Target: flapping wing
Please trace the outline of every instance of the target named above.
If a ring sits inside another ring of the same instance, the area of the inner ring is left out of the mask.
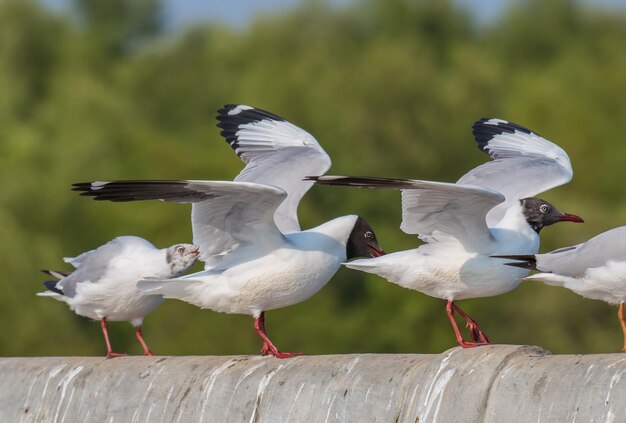
[[[273,217],[276,210],[287,195],[282,189],[271,186],[245,182],[181,180],[177,181],[116,181],[92,182],[74,184],[74,190],[82,191],[82,195],[93,196],[95,200],[124,201],[132,201],[158,199],[171,202],[192,203],[192,217],[193,243],[200,247],[200,259],[210,264],[215,260],[243,244],[251,244],[271,246],[283,239],[282,234],[274,223]]]
[[[332,185],[345,185],[361,187],[402,189],[402,223],[400,227],[407,234],[417,234],[425,242],[436,242],[451,238],[458,240],[468,251],[489,251],[493,241],[492,235],[484,219],[488,211],[505,200],[503,195],[490,189],[476,186],[406,179],[330,176],[308,178],[318,183]]]
[[[574,277],[581,276],[588,269],[600,267],[605,265],[610,261],[622,261],[626,260],[626,227],[622,226],[602,233],[584,243],[568,248],[560,249],[549,253],[537,255],[536,267],[539,271]]]
[[[284,232],[300,231],[300,227],[297,216],[297,208],[301,199],[314,183],[302,180],[307,175],[322,175],[330,168],[331,160],[312,135],[282,118],[269,112],[247,106],[230,104],[220,109],[217,116],[218,127],[222,129],[221,134],[246,165],[234,181],[250,182],[277,186],[286,191],[287,197],[277,210],[274,217],[277,226]]]
[[[472,127],[474,136],[479,148],[494,160],[476,167],[461,177],[457,183],[475,185],[486,187],[504,194],[506,201],[488,212],[487,219],[489,226],[495,226],[502,218],[509,207],[520,199],[533,196],[570,181],[574,175],[569,157],[563,149],[535,133],[521,126],[504,120],[483,118],[475,122]]]

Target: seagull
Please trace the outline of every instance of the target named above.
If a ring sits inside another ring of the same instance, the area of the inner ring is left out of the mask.
[[[43,282],[47,290],[36,295],[50,297],[66,303],[76,314],[100,321],[107,349],[107,358],[127,355],[112,351],[107,328],[107,321],[129,321],[135,328],[136,337],[144,350],[144,355],[153,355],[142,337],[142,323],[145,316],[154,310],[164,299],[159,295],[146,295],[137,289],[136,283],[147,277],[173,277],[184,273],[195,261],[199,254],[198,246],[188,244],[177,244],[165,249],[158,249],[150,242],[142,238],[134,236],[120,236],[93,250],[84,253],[74,258],[67,258],[63,260],[76,268],[70,273],[48,270],[43,272],[58,279]]]
[[[479,148],[494,159],[468,172],[456,183],[376,177],[324,176],[306,178],[321,184],[377,188],[402,189],[402,223],[400,227],[405,233],[417,235],[425,243],[416,249],[391,253],[381,257],[357,260],[346,263],[346,267],[378,275],[393,283],[447,301],[446,311],[453,328],[457,342],[463,349],[491,343],[475,321],[455,304],[456,300],[493,296],[503,294],[515,288],[529,271],[503,266],[503,261],[489,256],[508,254],[535,254],[539,247],[539,232],[545,227],[561,221],[584,222],[579,216],[563,213],[547,201],[532,196],[542,191],[570,181],[573,173],[568,156],[561,148],[531,131],[516,124],[499,119],[481,119],[473,124],[473,132]],[[454,317],[456,311],[466,320],[472,341],[464,341]]]
[[[200,246],[200,259],[205,262],[205,270],[178,278],[152,278],[138,283],[139,289],[148,294],[158,294],[219,312],[251,315],[254,319],[254,329],[263,341],[262,354],[283,358],[293,357],[302,353],[281,352],[270,340],[265,329],[265,311],[281,308],[304,301],[321,289],[332,277],[344,261],[359,257],[375,257],[384,254],[370,225],[361,217],[354,215],[339,217],[308,230],[301,230],[297,217],[297,208],[301,198],[314,183],[302,179],[311,172],[325,172],[330,166],[330,159],[315,139],[307,132],[272,113],[243,105],[228,105],[218,111],[218,124],[226,140],[247,165],[233,181],[207,181],[189,180],[167,181],[105,181],[74,184],[74,189],[97,200],[126,201],[158,199],[171,202],[192,203],[193,242]]]
[[[549,285],[564,287],[586,298],[605,301],[610,304],[618,304],[618,318],[621,324],[624,338],[624,345],[622,351],[626,353],[626,313],[624,309],[624,303],[626,299],[626,225],[602,233],[581,244],[555,250],[548,253],[523,256],[510,255],[497,257],[518,260],[518,262],[506,264],[520,268],[535,270],[542,272],[524,278],[527,280],[540,280]]]

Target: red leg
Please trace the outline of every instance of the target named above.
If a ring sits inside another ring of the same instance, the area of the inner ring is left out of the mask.
[[[118,353],[112,352],[112,350],[108,335],[107,325],[106,318],[101,319],[101,327],[104,337],[107,349],[107,353],[106,358],[111,358],[123,356],[125,356],[128,354]]]
[[[263,311],[258,319],[258,330],[259,330],[265,334],[266,334],[264,314],[264,313]],[[268,355],[272,354],[272,351],[270,346],[271,342],[269,344],[264,340],[261,352],[262,355]],[[255,330],[256,328],[256,322],[255,320]]]
[[[143,338],[142,333],[142,326],[138,325],[135,332],[136,336],[144,351],[144,355],[147,356],[153,356],[153,354],[150,350]]]
[[[261,351],[262,355],[272,355],[278,358],[289,358],[302,355],[304,354],[300,352],[280,352],[277,347],[275,347],[266,334],[264,316],[264,312],[262,312],[259,317],[255,319],[254,324],[255,330],[264,342],[264,344]]]
[[[466,321],[466,326],[469,330],[471,338],[475,342],[480,342],[489,344],[491,342],[486,335],[482,332],[478,326],[476,321],[463,311],[459,306],[452,302],[453,309],[459,313]]]
[[[454,315],[454,311],[457,310],[465,318],[470,318],[465,313],[461,311],[459,307],[455,305],[453,301],[448,301],[446,307],[446,311],[453,328],[457,342],[462,348],[470,348],[483,345],[489,344],[489,342],[485,335],[478,328],[478,332],[473,335],[472,334],[473,342],[468,342],[464,340],[461,334],[455,319]],[[471,320],[474,324],[475,326],[475,321]],[[475,335],[477,339],[473,339]]]
[[[624,307],[624,303],[620,303],[618,307],[618,318],[619,318],[623,333],[624,339],[624,345],[622,351],[626,353],[626,315]]]

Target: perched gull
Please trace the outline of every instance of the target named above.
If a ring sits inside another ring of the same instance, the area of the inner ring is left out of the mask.
[[[584,243],[555,250],[549,253],[524,256],[505,256],[500,258],[516,259],[521,262],[507,264],[525,269],[537,270],[541,272],[525,278],[527,280],[540,280],[549,285],[564,287],[586,298],[605,301],[610,304],[618,304],[618,317],[620,321],[624,338],[624,345],[622,351],[626,353],[626,317],[624,306],[626,299],[626,225],[602,233]]]
[[[274,114],[242,105],[228,105],[218,112],[219,125],[226,140],[247,165],[234,181],[124,181],[81,183],[74,185],[75,189],[98,200],[127,201],[158,199],[167,201],[192,203],[192,224],[194,243],[200,246],[200,259],[206,262],[204,271],[174,279],[164,277],[140,282],[138,286],[144,292],[182,300],[200,307],[228,313],[249,314],[255,319],[254,328],[263,341],[262,354],[285,358],[300,354],[280,352],[269,339],[265,329],[264,312],[304,301],[322,288],[346,260],[358,257],[374,257],[384,254],[371,227],[363,218],[353,215],[340,217],[301,232],[296,213],[300,199],[314,183],[302,179],[312,172],[325,172],[330,165],[330,159],[311,135]]]
[[[322,184],[378,188],[402,189],[402,230],[409,234],[416,234],[425,244],[415,249],[388,254],[382,257],[358,260],[347,263],[347,267],[378,275],[398,285],[424,293],[430,296],[447,300],[446,311],[453,327],[458,344],[464,348],[487,344],[489,340],[473,320],[455,304],[456,300],[500,295],[515,288],[529,271],[502,266],[503,261],[489,256],[500,254],[535,254],[539,247],[539,232],[543,227],[562,221],[583,222],[578,216],[561,212],[548,202],[531,196],[571,180],[572,170],[568,156],[561,148],[525,128],[499,119],[482,119],[473,124],[473,132],[480,149],[495,159],[472,170],[456,184],[405,179],[361,177],[326,176],[307,178]],[[465,319],[472,338],[471,342],[464,341],[454,318],[455,310]]]
[[[190,244],[178,244],[165,249],[158,249],[145,239],[133,236],[120,236],[94,250],[86,252],[74,258],[63,259],[77,269],[68,273],[47,270],[43,272],[59,279],[43,282],[48,290],[37,295],[48,296],[67,303],[76,314],[100,321],[107,349],[107,358],[127,355],[113,352],[109,340],[107,329],[107,321],[129,321],[136,329],[136,336],[146,355],[152,355],[142,336],[142,323],[145,316],[156,308],[164,299],[159,295],[145,295],[137,289],[137,282],[147,277],[168,278],[182,274],[194,263],[199,254],[198,248]]]

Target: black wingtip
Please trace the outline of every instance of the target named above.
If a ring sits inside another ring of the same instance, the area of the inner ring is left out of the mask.
[[[282,121],[286,121],[286,119],[265,110],[252,107],[240,104],[227,104],[218,110],[216,118],[218,122],[217,127],[223,130],[220,133],[235,152],[239,147],[237,133],[241,128],[241,126],[265,120]]]
[[[120,180],[116,181],[105,181],[85,182],[72,184],[72,190],[81,192],[80,196],[89,196],[98,201],[127,202],[149,200],[160,200],[177,202],[187,202],[182,200],[178,200],[189,181],[181,180]],[[187,198],[191,200],[199,200],[208,198],[213,196],[209,194],[190,191],[192,192],[185,192]]]
[[[496,136],[505,133],[512,133],[519,132],[527,134],[533,134],[538,135],[538,134],[522,126],[512,122],[496,118],[481,118],[473,123],[472,128],[472,133],[479,147],[483,152],[489,142]]]
[[[305,180],[313,181],[317,184],[328,185],[336,185],[349,186],[363,188],[395,188],[400,189],[408,187],[412,184],[410,179],[363,176],[306,176]]]
[[[43,285],[50,291],[57,293],[61,295],[64,295],[63,291],[56,286],[56,285],[58,281],[50,280],[48,280],[43,282]]]
[[[495,255],[491,258],[498,258],[503,259],[516,260],[515,262],[503,263],[506,265],[514,267],[517,267],[530,270],[537,270],[536,265],[536,259],[535,255]]]

